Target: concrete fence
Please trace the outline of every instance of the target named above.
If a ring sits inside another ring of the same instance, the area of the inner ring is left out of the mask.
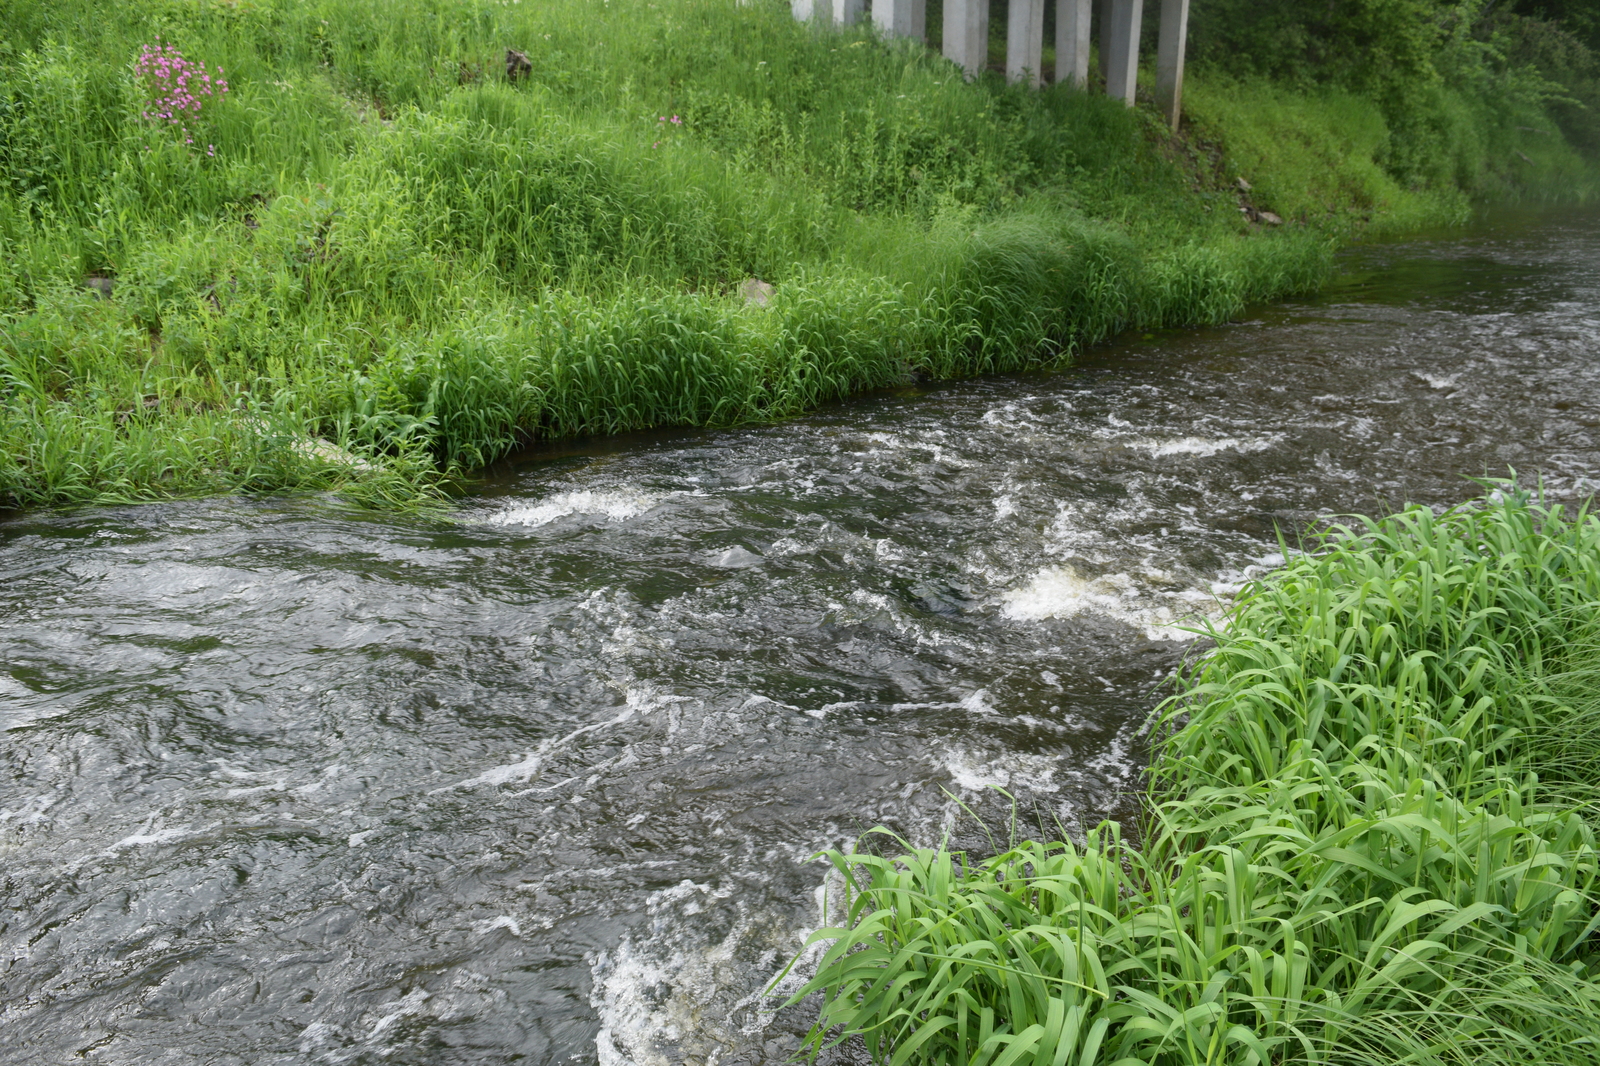
[[[1132,106],[1136,98],[1145,0],[1055,0],[1054,81],[1089,88],[1091,44],[1098,36],[1099,67],[1106,94]],[[854,24],[869,15],[882,36],[926,41],[927,0],[790,0],[796,19],[822,21],[838,26]],[[1151,0],[1161,8],[1154,98],[1175,131],[1179,125],[1190,0]],[[944,0],[941,38],[943,55],[961,67],[970,79],[988,67],[990,0]],[[1005,74],[1009,82],[1043,85],[1043,30],[1046,0],[1007,0]]]

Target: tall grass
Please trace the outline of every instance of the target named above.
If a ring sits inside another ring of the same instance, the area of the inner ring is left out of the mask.
[[[0,442],[0,505],[291,487],[382,486],[378,497],[415,496],[538,435],[772,417],[910,375],[955,376],[1049,363],[1127,327],[1220,322],[1254,301],[1316,287],[1338,231],[1319,224],[1258,233],[1238,215],[1233,178],[1168,138],[1152,115],[1064,87],[1034,94],[988,78],[971,85],[934,52],[796,23],[780,0],[256,0],[0,0]],[[149,109],[135,63],[157,39],[227,79],[230,90],[184,120],[205,152],[140,115]],[[1394,187],[1375,212],[1427,211],[1428,194]],[[750,277],[777,287],[772,309],[746,308],[736,291]],[[512,82],[502,62],[507,47],[528,53],[532,73]]]
[[[1510,490],[1440,517],[1423,508],[1329,532],[1317,549],[1244,591],[1210,652],[1157,713],[1150,794],[1137,848],[1106,824],[1081,843],[1025,843],[986,861],[932,849],[893,856],[833,853],[848,899],[818,973],[801,995],[823,992],[826,1003],[808,1048],[859,1034],[878,1062],[995,1066],[1029,1064],[1600,1063],[1600,982],[1596,970],[1600,864],[1591,817],[1597,783],[1594,625],[1600,617],[1600,519],[1585,512],[1570,518]]]

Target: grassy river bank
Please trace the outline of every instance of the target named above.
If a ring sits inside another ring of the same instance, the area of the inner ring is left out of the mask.
[[[1463,218],[1473,196],[1583,196],[1596,182],[1533,78],[1454,44],[1468,73],[1407,94],[1346,82],[1292,84],[1246,70],[1196,74],[1186,134],[1170,137],[1150,113],[1060,87],[1033,94],[990,78],[968,85],[934,51],[795,24],[784,4],[718,0],[131,0],[0,0],[0,506],[147,499],[227,492],[331,489],[367,502],[422,502],[464,474],[535,438],[774,418],[894,382],[1045,366],[1122,330],[1224,321],[1250,303],[1316,288],[1341,240]],[[527,72],[508,77],[506,48],[527,54]],[[1242,208],[1283,217],[1284,225],[1252,222]]]
[[[831,855],[844,880],[846,911],[813,939],[833,942],[805,993],[823,992],[826,1004],[809,1048],[860,1033],[878,1061],[999,1066],[1012,1063],[1097,1064],[1579,1064],[1600,1062],[1600,862],[1593,811],[1600,787],[1600,704],[1594,699],[1600,607],[1600,518],[1546,509],[1504,485],[1500,493],[1439,517],[1425,507],[1330,533],[1319,546],[1242,592],[1215,644],[1158,712],[1150,790],[1137,847],[1109,823],[1077,843],[1023,843],[992,859],[973,860],[941,850]]]

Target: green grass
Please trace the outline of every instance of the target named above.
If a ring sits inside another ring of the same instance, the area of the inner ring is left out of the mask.
[[[1382,176],[1383,124],[1351,101],[1336,107],[1289,94],[1268,123],[1245,88],[1194,89],[1206,142],[1172,141],[1152,114],[1064,88],[1034,94],[990,78],[971,85],[932,51],[798,25],[777,0],[282,0],[0,0],[0,440],[0,506],[140,499],[234,491],[336,489],[375,502],[419,501],[512,448],[538,437],[773,418],[912,376],[948,377],[1049,365],[1126,328],[1222,322],[1250,303],[1316,288],[1349,224],[1329,225],[1315,207],[1379,227],[1456,217],[1466,186],[1402,188]],[[144,94],[131,73],[140,48],[160,39],[228,77],[232,91],[207,105],[194,128],[214,158],[140,119]],[[1278,202],[1303,185],[1306,225],[1260,232],[1239,217],[1234,156]],[[746,308],[736,289],[753,276],[776,286],[771,309]],[[1305,147],[1267,158],[1262,147],[1292,123],[1310,131]],[[1550,172],[1573,190],[1571,150],[1545,137]],[[1355,178],[1341,185],[1305,185],[1333,153]],[[506,47],[527,52],[533,73],[513,84],[503,72]],[[109,300],[84,284],[111,278]]]
[[[1487,1063],[1600,1063],[1600,955],[1596,955],[1600,867],[1592,820],[1600,777],[1600,703],[1594,695],[1600,610],[1600,517],[1542,508],[1510,490],[1439,517],[1422,508],[1331,532],[1318,547],[1243,592],[1210,652],[1156,714],[1151,786],[1138,848],[1106,824],[1081,843],[1025,843],[985,861],[934,848],[884,858],[868,852],[830,855],[847,888],[840,926],[816,934],[832,944],[804,994],[823,992],[826,1002],[809,1048],[859,1033],[878,1062],[987,1066],[1028,1064]]]

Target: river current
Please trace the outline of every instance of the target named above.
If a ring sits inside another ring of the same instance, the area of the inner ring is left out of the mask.
[[[1323,296],[1255,311],[1226,328],[1128,337],[1057,373],[984,379],[873,395],[782,424],[571,443],[507,461],[444,518],[363,515],[326,500],[226,500],[11,516],[0,527],[0,1063],[257,1064],[427,1063],[777,1064],[810,1023],[803,1009],[776,1012],[761,991],[820,922],[825,869],[811,857],[881,824],[913,843],[989,847],[985,833],[1063,833],[1131,810],[1141,775],[1140,727],[1203,622],[1322,514],[1458,503],[1510,468],[1560,501],[1588,497],[1600,483],[1600,217],[1503,218],[1470,231],[1355,251]]]

